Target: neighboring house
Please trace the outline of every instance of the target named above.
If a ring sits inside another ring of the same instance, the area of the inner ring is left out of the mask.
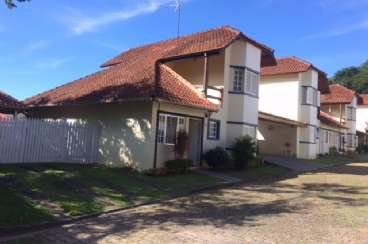
[[[189,135],[189,144],[188,157],[196,164],[200,164],[202,152],[220,145],[229,149],[236,138],[243,135],[249,135],[255,138],[258,124],[258,85],[261,66],[275,64],[273,50],[248,37],[238,30],[228,26],[131,49],[108,61],[102,65],[103,70],[28,99],[24,102],[30,107],[31,116],[41,118],[64,118],[84,120],[101,124],[100,157],[102,163],[117,167],[130,166],[141,170],[162,167],[165,161],[174,158],[174,148],[177,132],[181,130],[187,131]]]
[[[340,135],[340,150],[343,151],[354,152],[358,144],[358,141],[356,135],[356,115],[357,107],[359,96],[356,92],[338,84],[333,84],[335,85],[330,85],[330,93],[321,96],[321,110],[331,116],[342,125],[348,128],[344,135]]]
[[[361,94],[360,97],[362,99],[359,99],[357,108],[356,117],[357,122],[356,127],[358,138],[358,144],[361,145],[368,145],[368,134],[367,136],[368,128],[368,94]]]
[[[320,111],[320,130],[319,134],[320,136],[318,146],[319,144],[319,154],[328,154],[334,152],[338,152],[338,150],[342,147],[341,140],[341,135],[345,135],[347,133],[348,127],[341,125],[339,121],[338,121],[332,116],[322,111]]]
[[[299,158],[312,159],[316,158],[318,153],[318,144],[320,123],[318,117],[320,102],[320,93],[329,93],[329,88],[326,74],[317,68],[312,64],[296,57],[277,58],[277,65],[262,68],[261,77],[260,90],[259,111],[269,114],[269,117],[260,117],[259,131],[263,138],[259,142],[259,149],[261,154],[279,155],[286,156],[295,156]],[[270,116],[279,117],[278,122]]]
[[[25,108],[25,106],[20,102],[16,99],[5,93],[0,91],[0,120],[11,118],[17,114],[18,112],[22,112]]]

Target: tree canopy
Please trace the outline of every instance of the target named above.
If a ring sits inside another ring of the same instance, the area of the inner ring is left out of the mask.
[[[360,93],[368,93],[368,60],[359,66],[351,67],[344,68],[338,71],[331,79],[331,83],[344,85],[345,86],[350,89],[354,90]]]
[[[14,3],[17,1],[18,2],[24,2],[29,1],[31,0],[5,0],[5,5],[6,3],[7,7],[11,9],[16,7],[18,6]]]

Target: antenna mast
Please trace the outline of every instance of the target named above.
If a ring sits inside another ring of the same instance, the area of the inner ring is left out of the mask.
[[[180,36],[180,32],[181,16],[181,11],[182,5],[181,0],[175,0],[175,12],[179,13],[178,14],[177,25],[177,38],[181,37]]]

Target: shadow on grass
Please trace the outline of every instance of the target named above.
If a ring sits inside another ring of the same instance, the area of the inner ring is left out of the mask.
[[[290,181],[276,181],[270,180],[223,189],[210,191],[181,198],[155,205],[102,216],[77,223],[70,226],[58,229],[57,233],[61,233],[63,240],[67,239],[76,242],[80,241],[80,233],[84,234],[83,241],[87,243],[98,243],[109,235],[116,235],[126,237],[140,231],[154,230],[155,228],[168,232],[172,231],[170,226],[201,226],[210,225],[219,228],[230,226],[248,227],[262,225],[267,222],[268,217],[275,217],[293,213],[302,213],[312,207],[309,200],[316,200],[318,204],[323,204],[331,208],[342,207],[361,207],[368,206],[367,188],[368,184],[358,185],[345,184],[344,177],[333,183],[325,183],[325,177],[340,177],[339,173],[334,175],[336,170],[347,172],[351,172],[351,165],[325,169],[316,174],[306,175],[301,177],[319,177],[313,182],[294,179]],[[41,236],[34,236],[35,240],[42,240],[49,244],[49,236],[56,238],[52,229],[50,233],[46,233]],[[358,177],[363,174],[358,174],[346,177]],[[326,175],[322,173],[331,173],[331,175]]]

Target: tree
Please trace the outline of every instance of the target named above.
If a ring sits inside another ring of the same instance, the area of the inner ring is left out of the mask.
[[[5,3],[9,9],[11,9],[17,7],[17,5],[13,2],[17,1],[18,2],[22,2],[31,1],[29,0],[5,0]]]
[[[330,81],[331,83],[340,84],[345,86],[350,89],[357,91],[359,93],[368,93],[368,60],[361,65],[356,67],[352,67],[344,68],[338,71]]]

